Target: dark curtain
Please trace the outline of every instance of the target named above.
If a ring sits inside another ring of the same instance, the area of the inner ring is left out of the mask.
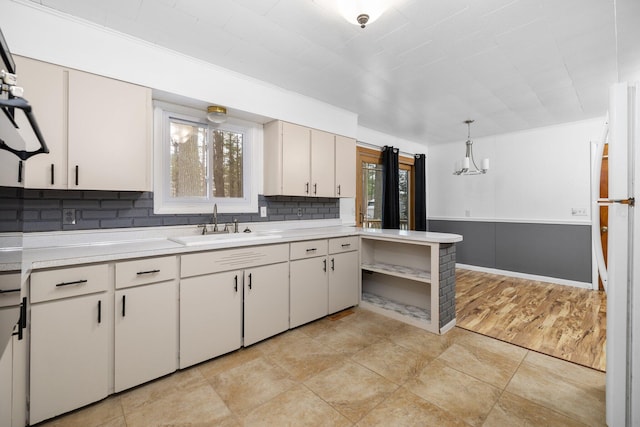
[[[415,173],[415,195],[414,212],[415,230],[420,231],[427,231],[426,204],[426,154],[416,154],[415,157],[414,167]]]
[[[382,149],[382,203],[382,228],[387,229],[400,229],[399,193],[399,150],[390,146],[384,146]]]

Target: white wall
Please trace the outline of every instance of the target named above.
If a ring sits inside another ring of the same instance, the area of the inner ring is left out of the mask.
[[[30,2],[20,2],[1,0],[0,26],[12,52],[37,59],[130,82],[190,98],[217,104],[254,114],[288,121],[355,138],[357,131],[357,114],[336,107],[184,55],[125,35],[88,22],[64,15]],[[28,87],[24,95],[28,100]]]
[[[483,158],[490,157],[491,169],[486,175],[468,176],[453,176],[454,161],[463,159],[465,150],[464,138],[454,143],[433,145],[429,147],[427,174],[429,183],[428,194],[428,217],[434,219],[447,219],[571,223],[588,223],[590,219],[590,142],[598,139],[601,135],[604,118],[589,120],[488,137],[474,139],[474,153],[477,164]],[[588,216],[572,216],[572,208],[585,208]]]

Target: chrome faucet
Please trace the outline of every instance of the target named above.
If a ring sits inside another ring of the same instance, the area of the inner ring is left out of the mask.
[[[218,231],[217,214],[217,203],[214,203],[213,214],[212,221],[214,225],[213,232],[217,232]]]

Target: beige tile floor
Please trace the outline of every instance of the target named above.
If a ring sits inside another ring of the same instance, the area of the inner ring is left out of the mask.
[[[41,424],[48,427],[73,426],[83,427],[106,426],[399,426],[605,426],[605,374],[458,328],[441,337],[356,307],[352,314],[336,319],[325,318],[257,344],[116,395],[90,406]]]

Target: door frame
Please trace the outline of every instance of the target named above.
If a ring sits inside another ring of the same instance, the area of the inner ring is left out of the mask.
[[[356,148],[356,198],[355,202],[356,214],[356,227],[362,227],[364,218],[363,205],[362,170],[363,163],[382,164],[382,150],[369,148],[357,145]],[[413,212],[413,208],[415,201],[415,183],[414,158],[400,155],[399,158],[399,169],[409,171],[409,204],[408,208],[409,216],[409,220],[408,229],[411,230],[415,229],[415,224]]]

